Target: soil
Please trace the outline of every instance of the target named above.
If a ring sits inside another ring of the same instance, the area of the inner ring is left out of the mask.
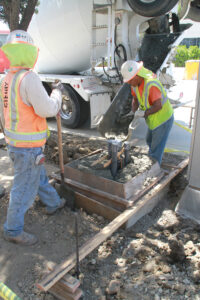
[[[129,300],[194,299],[200,299],[200,226],[190,220],[182,219],[173,211],[187,183],[186,169],[171,182],[169,191],[167,195],[152,212],[141,219],[129,230],[120,229],[116,232],[80,263],[80,274],[81,288],[84,293],[83,299],[90,300],[103,300],[120,299]],[[21,299],[28,300],[50,300],[56,299],[51,294],[42,292],[36,288],[35,284],[48,272],[49,262],[60,263],[75,251],[75,215],[67,206],[52,216],[46,216],[39,199],[35,201],[34,205],[27,213],[25,219],[25,230],[35,234],[39,239],[39,243],[30,247],[25,247],[6,242],[3,238],[3,224],[5,220],[7,207],[10,195],[6,189],[6,194],[0,200],[0,280],[13,290]],[[64,158],[66,163],[91,153],[97,149],[107,149],[107,144],[103,141],[68,135],[64,135]],[[79,242],[80,246],[107,225],[109,221],[95,214],[90,215],[81,210],[77,210],[79,225]],[[52,134],[47,144],[46,151],[47,161],[54,165],[58,166],[58,151],[56,139],[56,135]],[[173,155],[165,155],[163,160],[167,164],[177,165],[181,157]],[[76,277],[76,270],[74,269],[69,272]]]

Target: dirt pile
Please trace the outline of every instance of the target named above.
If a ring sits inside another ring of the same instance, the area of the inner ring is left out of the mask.
[[[78,136],[66,134],[64,134],[63,137],[63,154],[64,164],[66,164],[73,160],[78,159],[86,155],[90,154],[94,151],[98,149],[107,149],[107,144],[106,142],[102,140],[98,140],[94,138],[90,138],[90,139]],[[56,133],[52,132],[50,137],[47,141],[45,149],[46,160],[52,163],[52,162],[58,164],[59,162],[58,150],[57,135]]]
[[[190,221],[180,219],[174,212],[174,207],[177,202],[178,195],[182,190],[182,183],[178,181],[185,181],[185,175],[181,174],[178,178],[173,181],[167,199],[150,213],[144,217],[133,226],[133,228],[127,231],[120,230],[101,245],[96,253],[94,253],[82,263],[83,282],[82,287],[87,286],[92,282],[92,293],[90,289],[86,290],[86,299],[105,299],[109,300],[114,299],[139,300],[184,299],[194,299],[198,296],[200,285],[200,226]],[[99,286],[99,276],[101,281]]]

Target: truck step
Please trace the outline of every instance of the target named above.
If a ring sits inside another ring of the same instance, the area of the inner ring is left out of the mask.
[[[97,26],[93,26],[92,29],[104,29],[109,27],[106,25],[99,25]]]
[[[91,44],[92,47],[101,46],[106,46],[106,43],[100,42],[96,43]]]
[[[112,6],[112,4],[93,4],[93,10],[98,11],[99,10],[103,10],[107,8]]]

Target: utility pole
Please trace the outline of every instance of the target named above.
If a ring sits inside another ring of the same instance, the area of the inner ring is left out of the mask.
[[[194,124],[192,135],[192,138],[190,150],[190,156],[188,170],[188,178],[189,184],[185,189],[182,195],[181,199],[177,205],[176,212],[184,217],[192,219],[200,223],[200,60],[199,63],[199,67],[198,80],[196,98]]]

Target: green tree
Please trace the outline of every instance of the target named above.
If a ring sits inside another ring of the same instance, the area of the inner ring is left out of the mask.
[[[189,59],[188,50],[186,46],[185,45],[181,45],[179,46],[178,46],[176,50],[176,54],[174,58],[174,62],[176,67],[184,67],[185,65],[185,61],[187,61]]]
[[[200,48],[197,46],[190,46],[188,49],[188,53],[190,61],[191,60],[196,60],[200,59]]]
[[[37,6],[39,5],[39,1],[37,0],[0,0],[0,20],[8,24],[10,31],[12,31],[18,29],[24,30],[26,31],[28,27],[34,13],[37,12]]]

